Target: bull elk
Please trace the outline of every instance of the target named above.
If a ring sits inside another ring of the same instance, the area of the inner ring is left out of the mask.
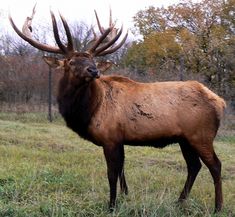
[[[17,34],[23,39],[36,48],[51,53],[62,54],[64,59],[44,57],[45,62],[54,68],[63,68],[64,73],[59,83],[58,92],[58,100],[59,110],[67,125],[80,136],[98,146],[102,146],[107,165],[107,172],[110,190],[110,198],[109,205],[110,209],[114,209],[116,198],[117,182],[119,178],[121,192],[128,194],[124,171],[124,144],[134,146],[151,146],[161,148],[173,143],[179,143],[182,153],[187,165],[188,176],[178,201],[184,201],[188,196],[201,166],[201,161],[207,166],[213,178],[215,191],[215,212],[220,211],[223,205],[221,175],[221,163],[216,154],[213,147],[213,141],[216,135],[226,105],[224,100],[197,81],[141,83],[132,80],[126,77],[118,76],[104,76],[99,74],[110,67],[110,63],[100,65],[95,63],[94,57],[102,56],[113,53],[121,47],[127,38],[127,33],[117,45],[115,44],[122,34],[122,28],[116,32],[115,36],[110,37],[110,33],[113,33],[114,25],[110,24],[109,28],[100,30],[101,35],[97,37],[91,47],[85,52],[75,51],[69,27],[64,17],[60,14],[67,38],[67,45],[63,44],[60,39],[55,14],[51,11],[51,15],[54,37],[58,46],[43,44],[32,38],[30,31],[24,31],[26,25],[31,29],[31,18],[27,18],[22,32],[18,29],[9,14],[10,23]]]

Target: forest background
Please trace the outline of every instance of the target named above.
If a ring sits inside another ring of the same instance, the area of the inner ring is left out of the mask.
[[[129,39],[123,47],[117,53],[107,57],[117,64],[107,74],[121,74],[142,82],[176,80],[197,80],[203,83],[225,99],[228,105],[229,112],[233,113],[235,109],[235,0],[204,0],[198,3],[187,1],[171,6],[158,8],[151,6],[137,12],[133,18],[134,27],[130,30],[138,39]],[[48,81],[49,69],[42,59],[43,53],[32,47],[23,41],[15,34],[10,33],[2,28],[0,34],[0,111],[13,111],[17,112],[40,111],[47,111],[49,82],[51,83],[52,91],[52,95],[53,113],[57,113],[56,99],[57,85],[59,79],[62,73],[53,71],[51,79]],[[73,34],[73,39],[78,50],[82,51],[86,49],[93,36],[92,27],[85,23],[77,21],[69,24]],[[33,31],[34,37],[42,42],[48,43],[52,43],[52,28],[50,22],[47,23],[33,24]],[[4,15],[0,13],[0,18]]]

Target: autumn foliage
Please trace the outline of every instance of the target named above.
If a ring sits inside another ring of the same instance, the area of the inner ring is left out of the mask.
[[[124,61],[125,64],[133,70],[143,73],[147,76],[150,74],[155,74],[156,78],[160,80],[169,80],[181,79],[185,80],[192,79],[198,79],[205,83],[222,95],[228,100],[234,101],[235,94],[235,66],[234,62],[235,54],[235,30],[234,26],[235,22],[235,0],[230,0],[226,1],[218,0],[214,1],[210,0],[205,0],[195,4],[191,1],[183,1],[182,3],[164,8],[156,8],[152,6],[144,10],[140,10],[134,17],[135,26],[134,33],[142,36],[142,39],[135,42],[129,49]]]
[[[157,8],[152,6],[140,11],[133,17],[134,25],[133,31],[138,39],[128,44],[121,50],[110,57],[120,68],[114,67],[111,73],[123,74],[129,77],[143,81],[164,80],[199,80],[215,91],[227,101],[235,109],[235,0],[204,0],[199,3],[194,3],[189,0],[185,0],[178,4],[167,7]],[[0,104],[0,109],[4,109],[2,105],[15,103],[32,104],[38,104],[42,105],[47,103],[48,93],[48,68],[41,59],[42,53],[38,53],[31,47],[17,38],[16,35],[10,36],[2,30],[0,33]],[[77,23],[72,26],[74,39],[76,46],[81,50],[87,46],[87,42],[92,34],[91,28],[85,24]],[[40,28],[40,32],[44,31],[43,35],[35,35],[42,41],[46,41],[51,25],[49,23],[47,28]],[[57,81],[59,76],[59,73],[53,73],[53,98],[55,103]]]

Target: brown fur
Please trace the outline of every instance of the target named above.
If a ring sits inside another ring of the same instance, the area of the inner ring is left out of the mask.
[[[225,101],[197,81],[177,82],[138,83],[122,76],[100,76],[100,71],[108,69],[112,65],[111,61],[97,65],[92,58],[113,53],[122,46],[127,38],[127,33],[118,45],[114,45],[122,33],[122,28],[117,32],[115,37],[108,38],[113,31],[113,26],[104,31],[99,38],[95,39],[94,44],[84,53],[75,51],[72,38],[66,20],[61,16],[62,22],[66,33],[68,44],[64,45],[59,38],[57,23],[53,12],[51,11],[54,35],[58,46],[51,46],[39,43],[31,37],[18,29],[9,15],[9,18],[12,26],[18,35],[30,44],[38,49],[52,53],[62,54],[66,57],[63,61],[52,57],[43,58],[51,67],[64,68],[64,75],[60,81],[58,97],[59,110],[69,127],[82,137],[103,148],[107,164],[107,170],[110,189],[110,201],[109,205],[111,209],[115,206],[117,183],[118,177],[120,181],[121,191],[127,194],[128,190],[124,173],[124,144],[145,146],[163,147],[171,143],[179,143],[183,155],[187,165],[188,173],[186,182],[178,201],[184,201],[188,196],[201,166],[201,160],[207,166],[213,178],[215,189],[215,211],[220,211],[223,203],[221,177],[221,163],[214,151],[213,144],[223,113]],[[35,12],[34,7],[32,16],[25,21],[25,27],[29,29]],[[107,43],[101,44],[108,39]]]
[[[42,44],[34,40],[27,28],[32,30],[31,24],[35,11],[35,6],[32,15],[26,19],[22,33],[14,23],[13,19],[9,16],[10,23],[17,34],[31,45],[46,52],[65,55],[64,61],[53,57],[44,57],[45,61],[52,67],[64,69],[64,75],[60,81],[58,97],[59,110],[69,127],[79,135],[97,145],[102,146],[107,164],[107,170],[110,189],[110,209],[114,208],[116,199],[117,183],[119,177],[121,192],[127,194],[128,190],[124,173],[124,144],[145,146],[163,147],[172,143],[179,143],[182,153],[187,165],[188,173],[187,179],[178,201],[184,201],[188,196],[201,166],[201,160],[207,166],[213,178],[215,190],[215,212],[220,211],[223,203],[221,176],[221,163],[214,151],[213,144],[225,106],[225,101],[197,81],[177,82],[138,83],[122,76],[100,76],[100,72],[108,69],[113,64],[109,62],[96,64],[93,57],[109,55],[119,49],[124,43],[128,34],[116,45],[115,44],[122,33],[122,28],[115,32],[112,23],[108,29],[103,31],[100,37],[93,39],[94,43],[86,52],[82,53],[75,50],[68,24],[64,18],[60,15],[67,38],[67,45],[61,42],[54,13],[50,11],[52,20],[54,36],[58,47]]]
[[[117,176],[120,179],[121,191],[127,193],[127,187],[124,174],[124,144],[143,146],[163,147],[171,143],[179,143],[188,168],[188,177],[183,190],[179,199],[180,202],[187,198],[197,174],[201,167],[200,159],[204,162],[209,169],[215,182],[215,190],[216,194],[215,203],[215,210],[218,211],[222,208],[221,164],[214,151],[213,146],[213,141],[216,135],[225,105],[224,100],[211,91],[202,84],[195,81],[175,82],[138,83],[125,77],[117,76],[102,76],[98,79],[94,79],[87,82],[78,83],[78,85],[68,87],[69,83],[65,76],[61,81],[58,99],[60,111],[65,119],[68,126],[82,137],[98,145],[103,147],[108,169],[108,175],[110,186],[110,208],[113,208],[116,200],[116,188]]]

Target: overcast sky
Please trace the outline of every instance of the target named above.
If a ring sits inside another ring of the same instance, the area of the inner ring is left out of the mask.
[[[67,19],[78,20],[78,21],[83,20],[89,23],[94,22],[94,9],[96,9],[100,17],[103,22],[108,21],[109,7],[111,7],[113,12],[113,17],[118,19],[126,25],[130,26],[131,24],[132,18],[138,10],[144,9],[150,5],[159,6],[167,5],[179,2],[181,0],[95,0],[66,0],[61,1],[59,0],[41,0],[37,2],[37,16],[44,17],[49,16],[48,11],[51,6],[54,11],[59,10]],[[11,11],[13,18],[20,23],[26,16],[30,14],[33,7],[36,1],[32,0],[1,0],[0,7],[0,11],[4,13],[6,19],[9,10]]]
[[[166,6],[181,2],[181,0],[82,0],[41,0],[37,2],[36,13],[34,20],[34,22],[42,21],[44,19],[49,19],[49,10],[50,6],[54,11],[60,11],[65,17],[69,21],[83,21],[90,25],[95,23],[94,9],[96,9],[100,18],[101,22],[103,26],[108,25],[109,13],[109,7],[111,7],[113,15],[113,20],[118,19],[118,25],[124,24],[124,27],[129,28],[133,27],[132,18],[139,10],[147,8],[152,5],[156,7]],[[32,0],[1,0],[0,5],[0,14],[1,12],[0,21],[0,30],[2,25],[7,29],[12,29],[7,25],[9,25],[8,18],[8,11],[10,11],[13,18],[16,24],[21,28],[23,23],[26,16],[30,15],[33,7],[36,1]]]

